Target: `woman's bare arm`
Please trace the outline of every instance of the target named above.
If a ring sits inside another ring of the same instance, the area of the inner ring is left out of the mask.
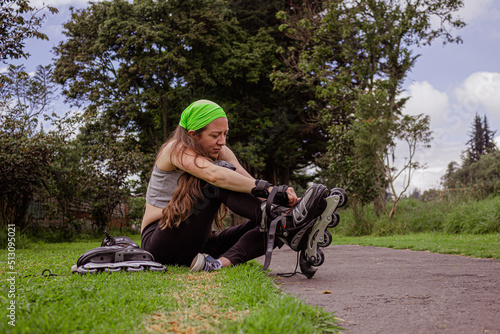
[[[255,180],[239,163],[233,152],[225,146],[219,158],[233,164],[236,168],[236,172],[227,168],[218,166],[212,163],[209,159],[199,156],[195,159],[195,153],[188,148],[180,159],[180,151],[173,152],[172,145],[167,145],[161,153],[156,163],[158,168],[162,170],[171,171],[178,169],[185,171],[218,187],[239,192],[250,193],[255,186]],[[293,187],[289,187],[287,191],[290,205],[294,205],[298,199]]]
[[[235,191],[249,193],[255,186],[255,181],[247,172],[248,176],[241,174],[241,170],[237,172],[214,164],[209,159],[200,156],[196,157],[195,153],[191,150],[187,149],[182,156],[179,150],[172,150],[172,145],[167,145],[161,153],[157,161],[157,168],[164,170],[174,170],[177,168],[187,172],[194,176],[206,181],[218,187]],[[236,167],[244,170],[236,159]],[[233,164],[234,160],[231,159],[230,155],[225,155],[232,161],[227,161]]]

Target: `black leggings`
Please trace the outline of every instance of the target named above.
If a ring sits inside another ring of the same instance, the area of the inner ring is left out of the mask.
[[[189,266],[194,258],[199,253],[206,253],[216,258],[223,257],[227,258],[233,265],[240,264],[265,254],[265,236],[259,229],[259,225],[262,215],[261,200],[250,194],[236,192],[216,187],[210,184],[206,184],[203,188],[203,197],[196,202],[192,214],[176,228],[171,228],[160,229],[157,221],[148,225],[141,233],[141,247],[153,254],[156,261],[164,264]],[[232,211],[250,220],[240,225],[217,232],[212,232],[212,224],[222,202]]]

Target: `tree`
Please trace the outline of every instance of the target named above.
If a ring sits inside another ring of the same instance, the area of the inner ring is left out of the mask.
[[[64,223],[57,228],[78,227],[70,207],[83,203],[89,204],[91,208],[91,216],[97,229],[102,230],[107,226],[113,211],[118,204],[124,203],[130,194],[129,179],[131,173],[137,172],[137,167],[142,157],[134,147],[129,147],[125,136],[111,126],[105,130],[96,128],[96,122],[88,122],[77,139],[70,140],[79,118],[66,116],[59,117],[53,113],[54,88],[51,79],[53,71],[51,66],[39,66],[33,76],[27,76],[24,66],[11,66],[4,78],[5,83],[0,92],[0,224],[15,224],[22,232],[34,222],[28,214],[28,208],[35,201],[45,204],[54,200],[56,204],[46,209],[48,219],[62,218]],[[44,123],[50,130],[44,130]]]
[[[64,133],[60,133],[57,129],[47,132],[40,128],[41,119],[48,120],[50,115],[45,112],[50,110],[51,88],[48,84],[51,71],[50,67],[38,67],[36,74],[32,79],[27,75],[23,66],[10,66],[8,71],[4,78],[4,85],[0,91],[0,217],[3,223],[15,224],[21,231],[28,226],[27,208],[36,196],[42,194],[50,173],[50,165],[56,153],[61,146],[64,139]]]
[[[485,115],[483,119],[476,113],[472,126],[472,131],[470,134],[470,139],[467,143],[469,147],[464,154],[463,158],[465,163],[470,164],[479,161],[481,156],[492,152],[497,149],[494,142],[494,138],[496,131],[490,131],[486,115]]]
[[[442,177],[442,184],[446,190],[462,190],[477,196],[482,196],[490,194],[498,194],[500,186],[499,184],[500,166],[500,152],[494,143],[494,138],[496,131],[490,131],[486,115],[483,119],[476,113],[472,126],[472,130],[470,134],[470,139],[467,143],[469,146],[462,156],[462,163],[460,167],[455,161],[450,163],[446,172]]]
[[[38,31],[46,17],[46,14],[39,15],[44,9],[48,9],[50,13],[54,14],[59,11],[51,6],[45,6],[39,9],[30,5],[28,0],[0,0],[0,58],[5,63],[5,59],[11,59],[28,58],[30,55],[24,51],[24,40],[28,38],[34,38],[48,40],[46,35]]]
[[[1,223],[10,223],[15,224],[21,229],[25,228],[27,221],[27,213],[28,207],[34,195],[40,188],[47,170],[48,163],[59,140],[58,136],[54,136],[43,132],[37,132],[38,122],[38,117],[43,115],[43,106],[47,105],[47,98],[51,92],[49,86],[41,80],[49,76],[43,71],[49,71],[49,67],[39,67],[37,71],[38,79],[30,80],[23,66],[10,66],[7,75],[0,74],[0,188],[0,215]],[[24,40],[28,38],[48,39],[46,35],[38,31],[46,16],[39,14],[46,8],[53,14],[59,12],[54,7],[45,6],[40,9],[30,6],[27,0],[0,0],[0,59],[4,64],[10,59],[28,58],[30,54],[24,51]]]
[[[258,81],[251,82],[234,79],[231,85],[218,90],[221,99],[228,97],[234,107],[232,115],[236,117],[231,125],[230,143],[242,159],[248,169],[257,177],[267,179],[274,183],[289,183],[290,179],[304,186],[313,178],[299,172],[304,169],[310,170],[316,156],[326,150],[326,132],[317,119],[317,113],[308,106],[308,101],[314,99],[313,91],[306,87],[296,86],[277,91],[269,77],[273,70],[283,69],[285,65],[282,57],[276,53],[276,49],[293,45],[297,42],[280,32],[278,28],[280,24],[276,17],[276,12],[293,8],[298,2],[268,1],[258,1],[231,1],[233,11],[241,27],[255,42],[247,44],[252,52],[247,55],[252,59],[259,59],[261,71]]]
[[[310,1],[294,13],[280,13],[283,23],[282,29],[298,42],[293,49],[283,50],[289,65],[287,71],[277,71],[274,76],[277,87],[286,87],[290,85],[307,85],[314,88],[316,100],[312,102],[322,113],[322,119],[330,135],[328,155],[321,158],[322,165],[328,169],[323,172],[324,178],[346,190],[354,201],[362,205],[376,199],[376,206],[381,213],[385,200],[387,181],[384,171],[384,159],[393,140],[399,134],[395,131],[402,116],[401,111],[406,100],[399,97],[403,80],[418,58],[412,51],[417,47],[433,43],[438,38],[443,38],[444,42],[461,42],[460,38],[452,35],[448,28],[461,28],[465,24],[452,16],[464,3],[459,0],[406,1],[388,0],[362,0],[358,1],[326,1],[322,7]],[[431,23],[436,17],[441,24],[437,27]]]
[[[488,195],[498,195],[500,192],[500,152],[498,150],[485,155],[481,155],[478,161],[468,164],[465,163],[452,174],[451,177],[446,177],[449,185],[452,181],[456,188],[445,188],[448,189],[457,189],[470,194],[476,197],[482,198]]]
[[[491,153],[497,150],[498,150],[495,143],[495,135],[497,131],[491,131],[489,128],[489,124],[486,116],[485,114],[483,119],[484,137],[484,142],[485,152],[486,154]]]
[[[310,119],[305,103],[312,98],[309,92],[297,89],[281,92],[275,92],[268,77],[274,67],[280,67],[281,63],[275,53],[277,42],[284,43],[276,28],[278,23],[274,15],[276,10],[284,7],[283,1],[259,1],[253,2],[196,0],[159,2],[148,0],[140,0],[132,3],[121,0],[94,3],[85,9],[74,11],[70,22],[64,25],[68,39],[56,48],[56,75],[58,83],[64,85],[64,93],[71,102],[84,104],[88,115],[102,115],[101,119],[137,136],[133,139],[143,153],[151,157],[169,133],[176,127],[181,111],[195,99],[208,98],[220,103],[229,115],[231,131],[229,143],[248,169],[256,176],[266,178],[275,183],[287,183],[294,171],[310,164],[314,154],[325,149],[325,137],[317,125],[305,126],[304,121]],[[144,162],[142,177],[146,181],[152,163],[150,158]]]
[[[90,213],[95,229],[102,232],[109,226],[114,212],[119,205],[127,202],[134,187],[133,176],[138,173],[143,157],[137,147],[130,146],[129,135],[112,124],[107,124],[98,118],[86,123],[74,143],[80,146],[81,154],[79,163],[83,178],[80,179],[81,197],[90,207]]]
[[[385,156],[386,161],[385,168],[385,176],[390,187],[392,197],[394,201],[389,216],[390,221],[396,212],[399,201],[411,184],[411,180],[415,171],[424,167],[419,162],[414,159],[415,154],[418,148],[423,146],[430,147],[428,144],[432,139],[431,135],[432,133],[429,128],[430,122],[430,117],[421,114],[416,116],[404,115],[400,121],[394,135],[397,139],[406,143],[408,148],[408,155],[402,168],[398,171],[394,166],[396,144],[392,143],[389,147],[389,152]],[[395,181],[404,175],[403,188],[398,194],[395,187]]]
[[[457,185],[456,184],[457,180],[455,179],[455,175],[459,167],[458,163],[454,161],[453,161],[448,164],[446,172],[441,178],[442,182],[441,183],[445,189],[455,189]]]
[[[15,66],[10,64],[6,75],[2,79],[4,86],[1,87],[0,96],[2,99],[2,105],[7,111],[11,111],[17,109],[28,117],[26,121],[32,116],[37,120],[45,115],[49,115],[52,110],[51,105],[55,91],[54,84],[50,81],[53,74],[53,69],[51,65],[43,66],[38,66],[33,77],[30,77],[27,73],[24,65]]]
[[[472,185],[482,192],[483,192],[484,196],[491,195],[495,195],[495,196],[500,194],[500,151],[496,150],[488,154],[481,156],[478,161],[470,165],[470,170],[469,175],[471,175]]]
[[[410,195],[409,194],[409,198],[418,199],[420,198],[418,197],[420,197],[422,193],[420,189],[418,188],[414,188]]]

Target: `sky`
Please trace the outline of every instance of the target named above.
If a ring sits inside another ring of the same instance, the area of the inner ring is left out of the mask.
[[[461,163],[461,156],[470,137],[472,123],[476,114],[488,119],[490,130],[497,131],[495,138],[498,147],[500,148],[500,0],[465,0],[465,6],[458,14],[468,25],[457,33],[463,38],[463,44],[448,44],[444,46],[440,43],[416,50],[421,55],[405,82],[403,95],[410,97],[404,110],[406,114],[416,115],[422,113],[430,115],[433,138],[431,148],[418,150],[416,160],[426,164],[427,168],[415,172],[410,189],[417,188],[422,191],[431,188],[440,189],[440,177],[445,174],[449,162],[454,161]],[[397,156],[404,157],[405,146],[399,146]]]
[[[445,174],[446,168],[451,161],[461,162],[461,156],[470,137],[471,127],[476,113],[482,117],[486,116],[489,122],[490,130],[497,131],[495,140],[500,148],[500,0],[464,0],[465,5],[459,12],[459,16],[467,23],[466,27],[456,32],[463,40],[463,44],[443,44],[438,40],[431,46],[415,49],[415,53],[421,55],[404,82],[402,97],[409,97],[403,113],[414,115],[424,113],[430,116],[433,138],[430,148],[419,149],[414,158],[427,168],[415,171],[408,191],[418,190],[423,191],[431,188],[440,189],[440,177]],[[53,56],[51,49],[65,38],[62,34],[62,24],[70,20],[70,6],[77,8],[86,7],[86,1],[78,0],[32,0],[30,4],[40,9],[44,3],[59,8],[59,14],[49,15],[41,30],[49,37],[49,41],[27,40],[25,49],[32,55],[28,60],[11,62],[16,65],[24,63],[28,72],[34,71],[37,65],[49,65]],[[399,143],[397,148],[395,166],[400,169],[408,155],[407,148],[403,143]],[[401,192],[403,177],[397,180],[397,190]],[[63,113],[69,108],[60,102],[55,108],[64,108]],[[0,72],[5,71],[6,66],[0,63]]]

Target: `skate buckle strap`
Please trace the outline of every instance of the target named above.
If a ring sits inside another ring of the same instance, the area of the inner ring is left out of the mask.
[[[101,247],[118,246],[126,247],[130,246],[135,248],[139,248],[139,246],[131,239],[129,237],[123,236],[114,237],[110,235],[107,231],[105,231],[106,237],[101,243]]]
[[[262,270],[266,270],[269,266],[271,262],[272,252],[273,252],[276,233],[277,227],[282,217],[280,214],[278,217],[274,218],[270,225],[268,235],[267,242],[267,246],[265,256],[265,262]]]
[[[274,186],[271,191],[268,197],[266,204],[266,213],[267,217],[272,217],[272,203],[277,204],[283,206],[287,206],[288,204],[288,196],[286,192],[287,188],[289,187],[285,185],[282,185],[278,186]]]
[[[288,206],[289,204],[289,200],[288,195],[286,191],[289,187],[286,185],[280,185],[278,186],[274,186],[272,190],[272,193],[276,188],[276,191],[274,195],[271,200],[272,202],[282,206]]]
[[[105,239],[102,241],[101,246],[113,246],[115,244],[115,240],[114,237],[107,233],[109,232],[105,231],[105,235],[106,235]]]
[[[269,230],[268,234],[266,251],[265,256],[265,261],[264,265],[263,270],[265,270],[269,267],[271,260],[278,224],[281,220],[287,213],[276,216],[271,222],[269,226]],[[288,197],[285,190],[289,187],[283,184],[282,186],[275,186],[271,191],[267,200],[265,211],[265,219],[268,219],[272,217],[272,205],[275,200],[282,202],[286,200],[288,204]]]
[[[272,186],[272,184],[265,180],[260,179],[256,179],[255,182],[255,186],[251,191],[252,195],[256,196],[254,197],[268,198],[269,194],[268,188]]]

